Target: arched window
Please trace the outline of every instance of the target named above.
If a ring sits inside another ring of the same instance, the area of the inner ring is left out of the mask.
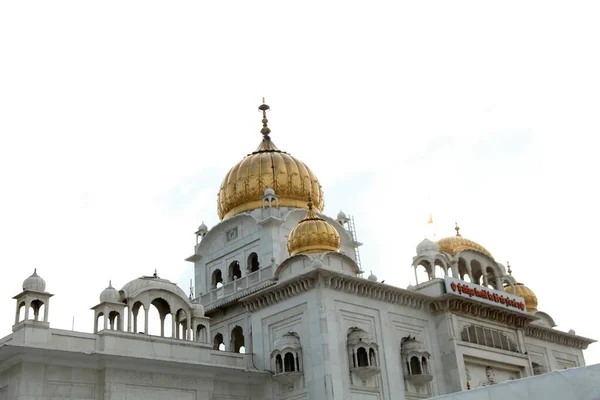
[[[104,313],[100,312],[101,313],[98,313],[95,323],[95,332],[98,332],[104,329]]]
[[[207,329],[206,328],[203,324],[199,324],[196,329],[196,339],[198,342],[205,343],[207,342],[207,336],[206,338],[207,333]]]
[[[224,347],[224,341],[223,336],[221,333],[217,333],[214,338],[213,345],[213,349],[216,350],[222,350],[221,347],[222,344]]]
[[[217,269],[213,271],[211,279],[211,287],[214,289],[218,288],[218,284],[223,282],[222,274],[220,269]]]
[[[369,365],[368,362],[368,355],[366,349],[363,347],[359,347],[356,353],[357,353],[357,357],[358,367],[366,367]]]
[[[119,312],[115,311],[111,311],[108,316],[109,320],[109,328],[112,330],[117,330],[119,329],[120,321],[121,316],[120,316]]]
[[[232,351],[238,353],[240,352],[240,348],[244,346],[245,345],[244,341],[244,337],[243,330],[240,326],[235,326],[232,331],[231,334],[231,342],[230,351]]]
[[[471,282],[471,279],[469,275],[469,270],[468,270],[466,261],[462,258],[459,258],[458,265],[458,274],[460,279],[464,281]]]
[[[410,361],[411,374],[414,375],[418,375],[422,374],[421,365],[419,358],[415,356],[413,356]]]
[[[170,306],[168,302],[162,298],[158,297],[153,300],[150,307],[148,316],[149,334],[164,337],[172,337],[172,319]]]
[[[254,252],[250,254],[248,258],[248,270],[250,270],[250,273],[258,271],[259,269],[258,255]]]
[[[415,274],[416,284],[420,284],[429,281],[432,277],[432,268],[430,263],[426,261],[423,261],[415,267]]]
[[[145,320],[146,316],[143,305],[139,300],[133,304],[132,308],[133,320],[133,333],[145,333]],[[139,311],[142,310],[142,312]]]
[[[295,359],[293,353],[289,352],[286,352],[284,358],[284,372],[294,372],[296,364]]]
[[[376,367],[377,365],[376,358],[376,354],[374,349],[370,347],[369,352],[369,356],[370,366]]]
[[[234,261],[229,265],[229,269],[228,276],[230,281],[233,281],[238,279],[242,277],[240,265],[238,261]]]
[[[283,363],[281,354],[277,354],[276,357],[276,373],[278,374],[283,372]]]
[[[24,320],[25,318],[26,303],[25,302],[21,302],[19,305],[19,309],[18,314],[19,314],[18,318],[18,322],[20,322]]]
[[[41,318],[40,317],[40,312],[43,308],[45,303],[40,300],[36,299],[31,302],[31,308],[30,312],[29,319],[36,321],[44,320],[43,319],[43,314]]]
[[[428,366],[426,357],[422,357],[422,370],[424,374],[428,374]]]

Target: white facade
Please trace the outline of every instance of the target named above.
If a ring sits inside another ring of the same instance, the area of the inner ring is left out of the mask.
[[[357,243],[348,218],[341,212],[337,219],[320,215],[338,231],[341,242],[340,252],[289,255],[286,246],[290,232],[306,214],[306,209],[280,207],[276,192],[269,188],[263,199],[263,207],[227,218],[209,230],[203,223],[197,231],[194,252],[187,260],[195,264],[195,295],[189,296],[174,284],[155,275],[136,278],[118,290],[109,285],[100,295],[100,303],[93,307],[94,334],[51,329],[49,307],[52,295],[45,291],[45,282],[35,273],[24,282],[22,292],[16,296],[14,333],[0,340],[0,400],[100,399],[104,400],[163,399],[177,400],[348,399],[420,399],[492,385],[509,380],[585,365],[582,351],[594,340],[556,330],[548,313],[527,311],[523,298],[504,293],[504,285],[514,289],[517,281],[481,249],[464,248],[454,254],[445,253],[433,241],[420,242],[412,265],[427,269],[430,280],[406,289],[380,283],[375,276],[364,277],[357,260]],[[161,336],[150,335],[148,309],[157,307],[161,324]]]

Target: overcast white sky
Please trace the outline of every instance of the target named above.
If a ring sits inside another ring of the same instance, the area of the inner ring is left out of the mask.
[[[511,262],[514,276],[538,293],[539,309],[548,312],[562,329],[600,340],[597,291],[598,203],[600,76],[600,6],[597,2],[327,1],[282,2],[30,1],[0,2],[0,336],[10,333],[15,311],[12,296],[20,292],[22,282],[36,267],[54,296],[50,309],[51,327],[70,329],[73,316],[76,330],[91,331],[93,323],[92,307],[110,278],[116,287],[157,268],[160,276],[179,282],[187,293],[193,266],[182,260],[193,253],[194,231],[203,219],[210,227],[217,223],[216,194],[225,172],[260,143],[260,115],[257,108],[263,95],[272,109],[269,117],[274,143],[310,165],[325,189],[326,213],[335,216],[340,209],[355,216],[364,270],[403,288],[415,279],[410,265],[416,246],[427,231],[428,211],[433,211],[438,237],[454,234],[453,223],[458,220],[462,234],[486,246],[500,263]],[[587,364],[600,362],[600,344],[585,351]]]

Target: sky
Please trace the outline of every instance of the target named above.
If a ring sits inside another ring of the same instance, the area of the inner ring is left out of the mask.
[[[355,217],[363,269],[401,288],[415,282],[411,264],[416,245],[426,236],[429,213],[433,214],[436,238],[453,235],[454,221],[459,223],[462,235],[484,245],[503,265],[509,260],[515,277],[536,292],[541,310],[551,314],[560,329],[600,340],[595,297],[600,195],[598,187],[600,118],[600,58],[598,50],[600,4],[596,2],[368,1],[306,1],[294,3],[268,0],[260,2],[55,1],[0,2],[0,334],[9,334],[15,317],[12,297],[20,292],[22,282],[36,267],[51,293],[50,322],[53,328],[93,330],[93,307],[110,279],[117,289],[132,279],[155,272],[188,290],[193,266],[183,260],[193,252],[195,228],[203,221],[210,227],[218,223],[216,193],[228,169],[257,147],[261,139],[259,106],[263,95],[270,106],[269,124],[275,144],[303,161],[316,173],[325,191],[326,213],[334,217],[341,210]],[[600,344],[593,344],[584,353],[587,364],[600,363]]]

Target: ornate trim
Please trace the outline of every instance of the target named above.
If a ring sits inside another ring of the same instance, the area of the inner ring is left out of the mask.
[[[222,299],[216,301],[205,306],[205,314],[215,311],[221,307],[226,306],[246,296],[250,295],[270,286],[271,286],[277,283],[270,279],[246,289],[242,290],[235,294],[227,296]]]
[[[286,299],[291,298],[297,295],[308,291],[314,288],[316,280],[312,273],[298,277],[298,279],[288,281],[283,285],[275,285],[247,298],[241,301],[246,308],[248,312],[253,312],[272,305]]]
[[[572,334],[541,326],[534,325],[530,325],[525,328],[525,335],[529,337],[570,347],[581,349],[587,349],[588,345],[597,341],[595,340]]]
[[[386,285],[361,278],[346,276],[335,276],[330,273],[325,276],[324,282],[326,287],[339,291],[357,295],[388,303],[401,305],[416,309],[423,309],[429,297],[430,296],[421,295],[407,290]]]
[[[444,312],[448,312],[465,315],[471,317],[477,317],[521,328],[525,327],[530,322],[537,320],[536,316],[515,312],[505,308],[482,303],[466,298],[452,294],[446,294],[432,299],[429,303],[429,311],[435,314],[439,314]]]

